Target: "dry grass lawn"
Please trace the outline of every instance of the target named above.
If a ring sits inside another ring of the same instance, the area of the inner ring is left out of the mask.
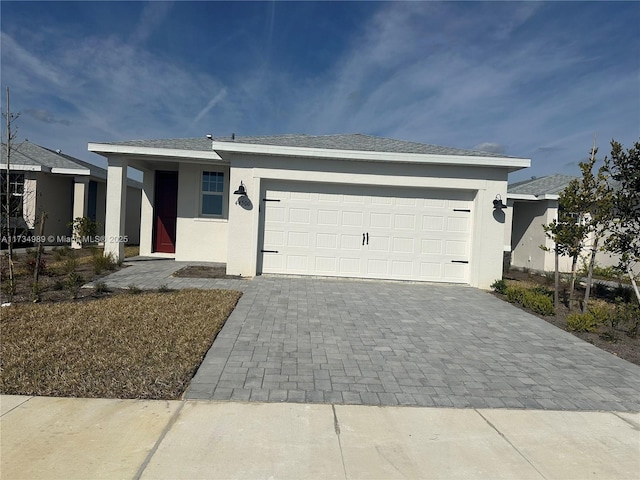
[[[180,399],[210,346],[240,297],[241,292],[221,290],[183,290],[163,293],[124,294],[86,302],[63,302],[51,304],[26,304],[3,307],[1,311],[0,378],[0,393],[7,394],[54,396],[155,399]]]

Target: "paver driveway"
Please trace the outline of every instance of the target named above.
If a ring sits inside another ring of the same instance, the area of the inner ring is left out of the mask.
[[[581,410],[640,411],[640,367],[620,359],[498,299],[486,292],[469,287],[437,284],[264,276],[243,283],[244,295],[211,348],[186,394],[187,399],[310,402],[346,404],[529,408]]]
[[[141,258],[126,263],[131,266],[102,279],[113,287],[157,288],[164,284],[170,288],[231,288],[245,292],[214,343],[185,394],[188,399],[307,402],[344,404],[527,408],[581,410],[640,411],[640,368],[601,350],[485,292],[471,287],[438,284],[349,280],[304,277],[262,276],[247,280],[173,278],[171,274],[187,263]]]

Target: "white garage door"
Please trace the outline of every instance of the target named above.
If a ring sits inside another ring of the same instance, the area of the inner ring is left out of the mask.
[[[261,201],[261,220],[263,227],[261,238],[262,273],[276,273],[468,283],[471,241],[473,192],[465,191],[352,186],[289,182],[268,184]]]

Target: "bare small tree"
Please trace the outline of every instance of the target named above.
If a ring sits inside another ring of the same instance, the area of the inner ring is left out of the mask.
[[[8,291],[11,297],[15,287],[13,252],[13,233],[11,230],[12,210],[11,173],[11,159],[12,143],[16,136],[17,132],[12,127],[13,122],[19,117],[19,114],[12,114],[10,108],[10,96],[9,87],[6,87],[6,113],[2,113],[6,121],[6,149],[5,162],[6,168],[3,179],[5,194],[2,199],[2,212],[4,227],[3,236],[6,240],[8,253],[7,255],[9,279]]]

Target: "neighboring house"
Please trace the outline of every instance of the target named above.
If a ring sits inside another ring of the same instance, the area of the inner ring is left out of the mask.
[[[554,242],[545,235],[543,225],[552,223],[558,216],[558,200],[560,194],[574,177],[565,175],[555,174],[510,184],[508,188],[507,199],[509,214],[512,218],[511,236],[509,241],[511,256],[510,266],[518,268],[546,272],[555,271]],[[597,265],[605,267],[617,264],[617,258],[612,256],[605,252],[599,251],[596,256]],[[571,258],[566,256],[559,258],[559,269],[562,273],[571,271]],[[584,252],[581,256],[586,258],[590,254],[593,237],[589,235],[584,244]],[[548,250],[542,250],[541,245],[545,246]],[[578,268],[583,265],[580,261]]]
[[[357,134],[317,136],[305,135],[150,140],[89,144],[89,150],[108,158],[106,236],[114,240],[104,249],[122,259],[123,247],[115,240],[123,232],[124,183],[129,165],[143,172],[143,188],[140,245],[140,255],[163,255],[184,261],[226,262],[227,274],[249,276],[267,273],[372,278],[463,283],[485,288],[502,275],[503,240],[506,215],[492,204],[497,195],[506,198],[508,173],[530,166],[530,160],[483,152],[456,149]]]
[[[10,162],[11,228],[30,236],[39,235],[39,224],[41,213],[46,213],[44,233],[48,240],[46,244],[59,246],[61,237],[70,237],[72,233],[69,223],[78,217],[88,217],[98,223],[98,235],[104,235],[106,200],[106,170],[58,151],[52,150],[27,141],[12,144]],[[139,244],[139,234],[141,195],[141,183],[128,179],[126,193],[127,209],[127,220],[123,231],[131,244]],[[2,170],[3,182],[2,195],[4,195],[7,153],[6,144],[2,144]]]

